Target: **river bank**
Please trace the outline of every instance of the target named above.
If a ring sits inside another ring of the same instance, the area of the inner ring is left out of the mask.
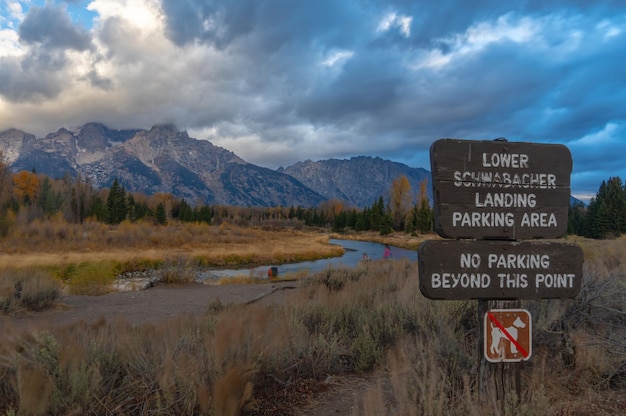
[[[269,269],[272,269],[275,274],[271,278],[286,279],[292,278],[296,279],[300,276],[321,271],[329,267],[354,267],[363,261],[369,261],[382,260],[384,251],[385,243],[381,243],[363,240],[330,238],[328,244],[342,247],[342,255],[316,260],[264,265],[252,267],[241,267],[229,269],[213,269],[200,272],[197,280],[206,283],[227,278],[238,278],[256,280],[268,279]],[[406,258],[412,261],[417,261],[417,251],[396,246],[390,245],[393,258]]]

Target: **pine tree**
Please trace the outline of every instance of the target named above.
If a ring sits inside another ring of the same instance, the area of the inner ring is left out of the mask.
[[[581,203],[577,203],[569,207],[568,212],[568,234],[573,235],[584,235],[585,231],[585,219],[586,207]]]
[[[343,211],[338,214],[337,214],[333,220],[333,222],[332,231],[337,232],[343,231],[346,226],[347,222],[347,215],[345,211]]]
[[[587,210],[585,224],[585,236],[592,238],[604,238],[612,236],[619,236],[626,231],[626,189],[619,177],[612,177],[607,181],[603,181],[600,186],[595,198],[592,199]]]
[[[155,217],[157,223],[161,225],[166,225],[167,223],[167,217],[164,203],[160,201],[156,208]]]
[[[61,208],[63,201],[61,196],[59,192],[55,192],[52,186],[50,179],[46,175],[41,182],[39,192],[39,196],[37,204],[43,211],[45,215],[49,217],[53,215]]]
[[[370,229],[374,231],[381,231],[381,223],[385,214],[384,202],[382,196],[380,196],[377,202],[374,203],[371,209],[370,214]]]
[[[381,219],[379,231],[381,235],[387,235],[392,233],[393,231],[393,220],[392,216],[388,213],[384,213]]]
[[[354,226],[355,231],[366,231],[371,229],[370,218],[370,210],[369,208],[365,208],[359,215],[358,213],[357,219]]]
[[[108,222],[108,215],[107,206],[101,197],[97,195],[94,195],[91,200],[89,209],[86,213],[87,217],[92,217],[101,222]]]
[[[433,215],[428,199],[424,198],[420,201],[420,206],[417,213],[417,221],[416,225],[419,232],[423,234],[428,232],[432,230],[433,220]]]
[[[204,222],[208,224],[211,224],[213,216],[213,214],[212,209],[208,206],[201,206],[198,211],[197,220],[201,222]]]
[[[107,199],[108,221],[109,224],[118,224],[126,219],[128,206],[127,205],[126,190],[121,186],[116,177],[112,185]]]

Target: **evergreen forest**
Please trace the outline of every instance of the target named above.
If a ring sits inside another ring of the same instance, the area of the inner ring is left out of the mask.
[[[87,221],[96,221],[112,225],[128,222],[150,221],[157,225],[166,225],[169,221],[192,222],[203,222],[217,226],[225,221],[235,222],[241,225],[256,225],[278,220],[293,220],[308,226],[327,228],[337,232],[348,231],[377,231],[382,235],[399,232],[424,234],[433,231],[433,213],[426,193],[428,182],[422,181],[419,190],[413,191],[406,177],[400,176],[393,181],[387,194],[381,196],[366,207],[351,207],[338,200],[328,200],[316,207],[242,207],[210,205],[189,201],[164,193],[150,195],[128,192],[116,178],[109,189],[95,189],[87,178],[65,176],[59,180],[29,171],[12,172],[4,162],[0,167],[0,236],[6,236],[14,225],[53,220],[80,223]],[[620,177],[612,177],[601,183],[595,197],[591,199],[588,205],[578,202],[569,206],[568,225],[568,234],[596,239],[615,238],[626,232],[626,186]]]

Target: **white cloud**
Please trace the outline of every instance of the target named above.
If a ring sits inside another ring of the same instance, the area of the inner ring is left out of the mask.
[[[572,143],[572,146],[598,146],[602,145],[602,147],[609,144],[613,144],[617,146],[621,141],[620,136],[626,127],[623,123],[610,122],[602,130],[586,135]]]
[[[162,24],[160,4],[158,0],[94,0],[88,5],[87,9],[98,13],[99,17],[97,20],[104,21],[111,18],[123,20],[127,24],[144,31],[151,32],[162,29]]]
[[[0,57],[5,56],[17,56],[23,53],[22,49],[19,43],[19,37],[17,33],[13,30],[5,29],[0,31]]]
[[[527,43],[535,39],[541,31],[538,22],[530,18],[525,17],[517,18],[510,14],[499,17],[495,22],[480,22],[472,26],[465,32],[446,39],[442,39],[443,42],[448,44],[452,50],[451,55],[461,55],[470,54],[482,51],[491,44],[504,41],[510,41],[516,43]]]
[[[23,52],[19,43],[19,36],[17,32],[17,28],[19,24],[24,18],[24,14],[20,2],[16,1],[7,1],[4,6],[0,5],[0,57],[5,56],[14,56],[21,55]]]
[[[402,16],[397,18],[396,23],[400,28],[402,33],[406,36],[404,37],[409,37],[411,33],[411,29],[412,17],[404,16]]]
[[[384,32],[388,31],[394,22],[397,16],[398,15],[394,12],[385,15],[381,20],[376,30],[380,32]]]
[[[387,14],[381,19],[377,28],[377,32],[386,32],[394,28],[398,28],[403,35],[408,38],[410,36],[411,32],[412,17],[403,15],[398,15],[395,11]]]
[[[3,16],[1,21],[7,21],[7,25],[10,27],[14,26],[15,22],[19,22],[24,19],[24,15],[22,7],[21,2],[17,1],[6,1],[6,16]]]
[[[549,15],[536,18],[508,13],[492,21],[480,21],[468,27],[466,31],[438,39],[439,43],[446,45],[445,51],[440,48],[420,51],[410,67],[415,70],[430,67],[442,67],[452,63],[463,57],[479,54],[494,44],[505,42],[517,44],[521,47],[532,48],[536,54],[543,54],[547,60],[556,61],[564,59],[571,54],[579,50],[585,37],[585,32],[579,29],[580,24],[579,20],[580,16],[575,16],[567,18],[559,14]],[[606,22],[602,25],[606,33],[616,34],[614,26]]]
[[[620,35],[623,31],[622,27],[623,23],[619,26],[614,22],[609,21],[611,20],[603,20],[597,25],[597,29],[602,32],[605,39],[609,39]]]
[[[347,61],[354,55],[354,51],[342,50],[332,50],[326,57],[322,62],[322,65],[329,67],[340,66],[344,64]]]

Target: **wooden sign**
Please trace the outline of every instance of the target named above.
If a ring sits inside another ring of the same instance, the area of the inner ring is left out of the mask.
[[[562,145],[499,141],[475,141],[451,139],[441,139],[432,144],[430,153],[433,187],[435,229],[444,238],[464,238],[517,240],[543,238],[557,238],[566,234],[570,193],[570,177],[572,169],[572,158],[568,148]]]
[[[463,240],[429,240],[421,244],[418,251],[420,292],[429,299],[456,300],[482,299],[503,300],[512,300],[558,298],[574,298],[580,290],[582,279],[583,252],[577,244],[550,242],[475,241]]]
[[[522,309],[493,309],[486,312],[484,318],[484,355],[487,360],[494,363],[503,362],[519,362],[529,360],[532,354],[532,321],[529,311]]]

